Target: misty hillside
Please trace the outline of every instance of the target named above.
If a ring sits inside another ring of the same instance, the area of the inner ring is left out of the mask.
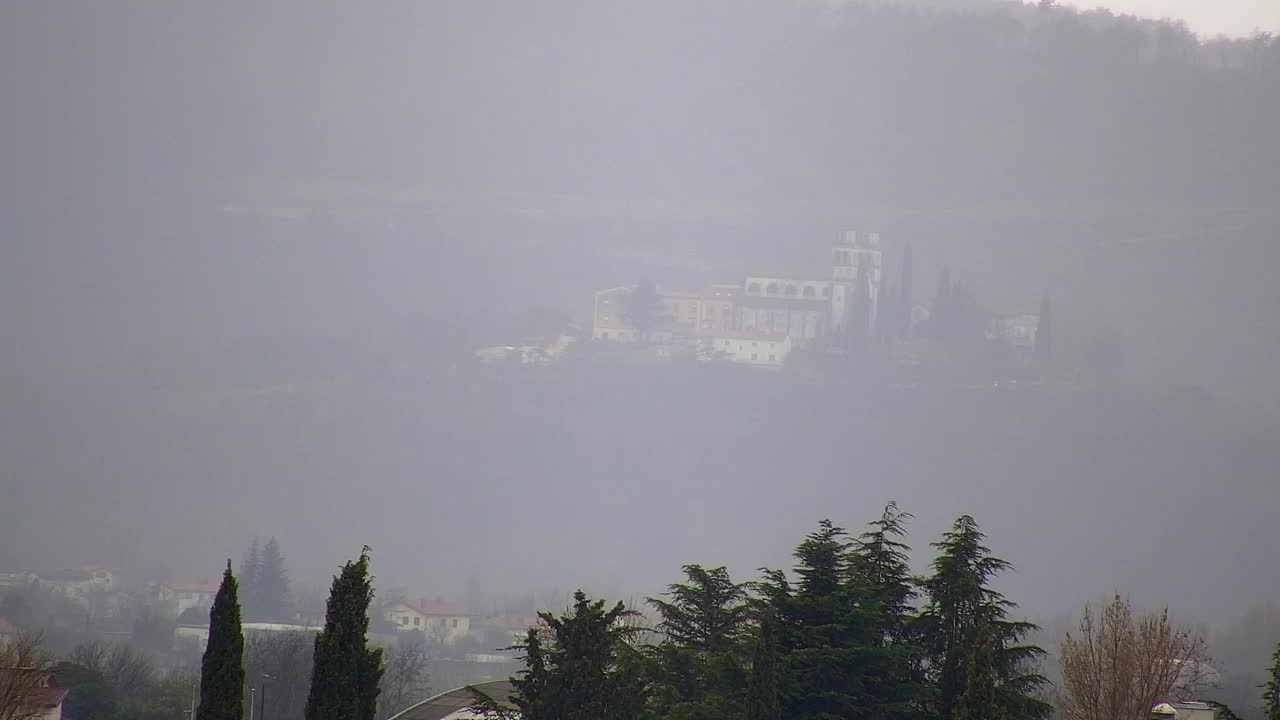
[[[973,512],[1020,572],[1007,580],[1023,605],[1059,613],[1120,585],[1149,598],[1178,597],[1194,612],[1230,612],[1277,589],[1267,542],[1278,497],[1275,412],[1280,406],[1280,294],[1273,272],[1280,260],[1280,40],[1201,41],[1180,26],[1021,4],[983,3],[948,12],[880,3],[773,0],[582,0],[341,3],[133,2],[9,2],[0,13],[0,546],[29,565],[114,562],[139,575],[187,575],[239,551],[252,534],[281,536],[300,575],[318,579],[367,542],[388,581],[456,589],[475,576],[503,589],[599,587],[643,594],[663,585],[684,562],[727,563],[746,576],[762,561],[786,565],[786,547],[824,514],[855,527],[893,498],[919,517],[912,543],[923,549],[958,513]],[[1058,364],[1070,373],[1095,339],[1120,338],[1125,383],[1075,392],[907,392],[779,375],[603,363],[534,374],[473,368],[474,349],[518,336],[544,321],[589,323],[592,290],[650,279],[690,288],[763,268],[824,269],[830,242],[846,227],[883,232],[891,277],[908,243],[917,257],[916,303],[927,304],[945,267],[1001,312],[1033,312],[1047,292],[1060,318]]]

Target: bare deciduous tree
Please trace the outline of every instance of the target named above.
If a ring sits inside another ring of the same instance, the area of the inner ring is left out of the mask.
[[[417,702],[426,698],[429,692],[428,655],[426,642],[420,633],[407,632],[400,635],[397,644],[384,650],[384,670],[379,698],[378,718],[387,718]]]
[[[125,702],[142,703],[156,683],[157,677],[155,666],[149,657],[134,650],[125,644],[114,648],[106,658],[104,672]]]
[[[1067,633],[1060,649],[1063,697],[1057,708],[1058,715],[1066,720],[1145,720],[1157,702],[1188,699],[1204,687],[1207,658],[1205,641],[1199,633],[1173,623],[1166,608],[1136,617],[1128,599],[1117,594],[1099,608],[1085,606],[1077,631]]]
[[[41,650],[39,635],[24,635],[8,641],[0,641],[0,720],[31,720],[44,715],[45,708],[40,706],[37,697],[46,690],[50,662]]]

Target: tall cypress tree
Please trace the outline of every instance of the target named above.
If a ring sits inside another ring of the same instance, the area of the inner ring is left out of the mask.
[[[369,622],[368,611],[373,595],[369,565],[369,549],[366,545],[357,561],[347,561],[333,581],[327,606],[325,627],[316,637],[311,682],[305,713],[306,720],[373,720],[375,716],[379,682],[381,678],[381,649],[368,647],[366,638]]]
[[[1042,298],[1034,341],[1034,352],[1036,360],[1040,362],[1045,362],[1051,357],[1053,340],[1052,335],[1052,310],[1049,296],[1047,290]]]
[[[243,640],[237,582],[228,559],[222,582],[213,602],[210,614],[209,639],[202,661],[199,705],[196,716],[202,720],[241,720],[243,713],[243,695],[245,675],[243,664]]]
[[[760,623],[753,656],[751,674],[747,691],[746,714],[747,720],[781,720],[782,712],[779,683],[778,646],[775,620],[772,613],[766,613]]]
[[[941,273],[938,286],[928,320],[928,327],[933,338],[939,340],[948,339],[952,333],[951,325],[953,320],[952,302],[953,292],[949,268],[944,268]]]
[[[913,253],[911,245],[907,243],[904,249],[903,262],[899,292],[899,332],[902,337],[909,337],[911,330],[911,323],[914,304],[913,271]]]
[[[1272,664],[1268,671],[1268,679],[1264,686],[1265,690],[1263,694],[1265,716],[1267,720],[1280,720],[1280,645],[1277,645],[1272,660]]]

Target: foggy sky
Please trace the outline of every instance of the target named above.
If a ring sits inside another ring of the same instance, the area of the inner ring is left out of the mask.
[[[3,3],[0,26],[0,546],[27,566],[118,563],[140,577],[209,578],[255,536],[279,535],[299,583],[316,585],[367,542],[382,582],[453,595],[473,581],[499,594],[586,586],[633,596],[656,593],[685,563],[728,564],[741,576],[788,563],[791,548],[824,516],[855,529],[894,499],[910,512],[919,568],[948,521],[969,512],[990,532],[992,548],[1018,566],[1006,589],[1030,613],[1062,613],[1115,588],[1201,615],[1229,614],[1280,589],[1267,542],[1280,494],[1275,436],[1280,358],[1279,221],[1280,63],[1248,48],[1198,46],[1178,32],[975,0],[976,12],[944,15],[779,0],[460,2],[426,3]],[[975,283],[986,306],[1033,313],[1046,292],[1053,297],[1063,371],[1073,370],[1088,342],[1115,334],[1124,341],[1127,378],[1121,390],[1027,396],[818,388],[784,377],[583,365],[529,377],[458,373],[475,348],[527,333],[530,310],[587,322],[592,290],[651,279],[676,287],[735,280],[760,269],[824,273],[829,244],[843,228],[878,229],[886,239],[891,278],[908,242],[916,253],[916,303],[928,305],[942,269]],[[1240,22],[1222,2],[1219,16],[1187,17],[1195,31]]]
[[[1106,7],[1114,11],[1154,18],[1169,18],[1185,21],[1195,32],[1207,35],[1219,35],[1243,36],[1251,34],[1257,30],[1272,32],[1280,31],[1280,6],[1269,0],[1215,0],[1208,2],[1201,0],[1110,0],[1106,2],[1082,2],[1067,0],[1064,4],[1086,9],[1097,7]]]

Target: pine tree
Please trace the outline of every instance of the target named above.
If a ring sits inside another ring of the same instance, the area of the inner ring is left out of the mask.
[[[1265,690],[1263,694],[1265,720],[1280,720],[1280,645],[1277,645],[1272,660],[1272,664],[1268,671],[1268,679],[1264,686]]]
[[[958,701],[955,713],[956,720],[999,720],[1005,716],[996,699],[996,682],[994,662],[994,637],[991,625],[984,621],[977,626],[967,662],[965,689]]]
[[[509,700],[518,709],[521,720],[629,720],[640,717],[645,706],[646,688],[634,661],[638,656],[629,643],[636,630],[624,622],[634,614],[619,603],[606,611],[603,600],[590,601],[582,591],[577,591],[572,609],[560,616],[539,612],[546,633],[532,629],[516,647],[522,651],[526,670],[512,680],[514,691]],[[493,699],[475,691],[476,706],[500,717],[511,717]]]
[[[885,631],[885,641],[900,641],[906,639],[911,618],[911,605],[917,594],[910,573],[908,554],[911,548],[902,541],[906,537],[905,522],[914,516],[898,509],[896,503],[891,502],[886,505],[880,518],[869,524],[869,529],[858,537],[851,559],[851,569],[854,576],[867,592],[869,600],[875,602]]]
[[[751,674],[747,692],[746,711],[746,720],[781,720],[782,713],[779,682],[778,645],[776,633],[776,622],[771,613],[766,613],[760,622],[752,664]]]
[[[746,586],[734,583],[724,567],[707,570],[698,565],[688,565],[682,568],[688,582],[669,585],[666,599],[647,599],[661,617],[658,629],[666,638],[650,651],[662,690],[658,692],[656,705],[660,712],[679,712],[686,715],[729,712],[740,715],[740,696],[746,681],[744,634],[750,611]]]
[[[651,331],[655,329],[661,321],[663,313],[663,306],[662,299],[653,283],[648,281],[643,281],[630,291],[623,301],[622,313],[625,320],[636,329],[642,342],[648,342]]]
[[[647,599],[661,617],[659,629],[671,643],[703,653],[725,652],[737,646],[748,616],[747,591],[744,585],[734,583],[724,566],[708,570],[694,563],[681,568],[688,582],[668,585],[667,600],[651,598]]]
[[[261,567],[261,553],[258,538],[254,536],[249,548],[243,556],[239,577],[240,582],[243,613],[246,618],[253,620],[260,618],[262,604],[260,600],[259,587],[259,579]]]
[[[1037,646],[1022,644],[1022,639],[1036,628],[1034,624],[1007,619],[1008,612],[1017,606],[988,585],[993,576],[1011,567],[1007,562],[993,556],[983,543],[984,537],[972,517],[962,516],[934,547],[940,551],[932,566],[932,574],[921,583],[928,599],[921,620],[931,682],[936,689],[934,715],[942,720],[953,720],[960,696],[965,692],[968,663],[980,618],[991,624],[998,705],[1009,720],[1045,718],[1051,709],[1034,696],[1046,681],[1035,669],[1045,652]]]
[[[260,617],[262,621],[281,623],[291,620],[292,610],[290,584],[283,555],[277,540],[273,535],[263,549],[255,578],[255,595],[260,603],[255,618]]]
[[[199,705],[196,716],[204,720],[241,720],[243,713],[243,698],[245,674],[243,666],[243,641],[237,583],[228,560],[221,585],[215,597],[210,614],[209,639],[202,661]]]
[[[366,545],[357,561],[347,561],[333,581],[327,606],[324,630],[316,636],[311,682],[305,713],[306,720],[374,720],[381,675],[381,650],[368,647],[366,638],[369,622],[368,609],[374,596],[369,571],[369,549]]]
[[[864,682],[872,701],[870,709],[877,718],[912,717],[918,714],[926,688],[922,668],[923,652],[918,642],[913,602],[917,595],[909,567],[909,548],[903,541],[906,535],[905,524],[912,516],[898,509],[896,503],[890,502],[885,507],[880,518],[869,524],[869,529],[859,536],[851,557],[851,586],[861,590],[861,605],[871,613],[873,625],[870,642],[873,648],[866,653]]]
[[[781,571],[765,571],[765,581],[760,585],[767,609],[776,615],[783,696],[783,715],[794,720],[816,720],[824,718],[857,716],[875,703],[867,693],[868,658],[873,654],[874,612],[864,605],[861,590],[851,582],[849,549],[851,545],[844,530],[825,520],[797,547],[795,574],[800,578],[794,588]]]

